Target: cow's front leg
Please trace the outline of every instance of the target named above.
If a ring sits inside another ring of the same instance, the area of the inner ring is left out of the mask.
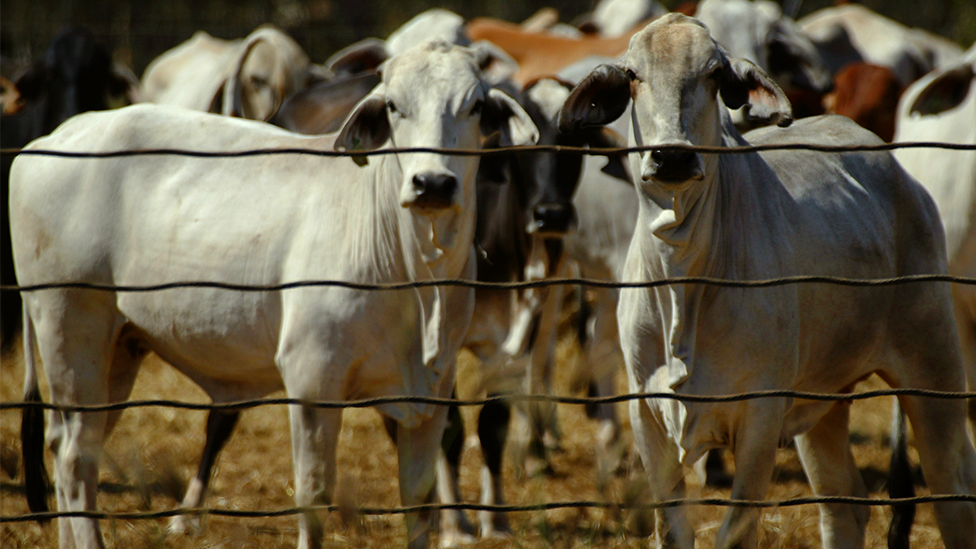
[[[679,460],[677,444],[671,439],[666,429],[659,410],[652,410],[648,402],[643,400],[630,400],[631,423],[636,445],[646,472],[652,497],[654,502],[685,498],[685,486],[682,467]],[[658,520],[657,531],[662,547],[685,549],[690,549],[694,547],[695,536],[687,517],[687,509],[684,505],[664,508],[657,512]]]
[[[765,496],[772,478],[778,444],[787,407],[786,399],[779,398],[741,404],[746,407],[733,434],[732,449],[734,453],[735,473],[731,496],[732,500],[762,500]],[[758,546],[758,527],[759,509],[754,507],[734,507],[729,510],[717,535],[715,547],[719,549],[729,549],[733,548],[752,549]]]
[[[332,499],[336,475],[336,444],[341,425],[341,410],[321,409],[308,406],[290,406],[290,416],[295,484],[294,488],[296,504],[300,507],[330,503]],[[317,513],[307,512],[299,516],[299,538],[297,548],[302,549],[317,549],[321,547],[323,535],[322,523]]]
[[[440,445],[446,425],[448,407],[437,405],[431,418],[411,429],[399,424],[397,431],[397,440],[399,479],[402,504],[407,507],[433,502],[435,493],[436,466]],[[430,510],[406,514],[407,544],[410,549],[426,549],[429,545],[430,520],[433,513]]]

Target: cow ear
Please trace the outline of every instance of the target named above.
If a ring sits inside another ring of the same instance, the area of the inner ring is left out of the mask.
[[[222,87],[223,92],[221,113],[228,116],[243,117],[253,116],[257,119],[266,121],[272,117],[280,106],[282,99],[281,94],[276,90],[272,90],[275,94],[274,103],[268,112],[258,113],[253,113],[251,106],[245,103],[243,84],[244,79],[243,70],[247,60],[256,47],[266,40],[262,35],[252,35],[243,45],[237,58],[233,69]]]
[[[519,71],[519,65],[510,55],[492,42],[485,40],[480,40],[471,44],[470,48],[481,71],[486,80],[490,84],[500,83],[513,77]]]
[[[591,148],[620,148],[628,146],[625,138],[611,128],[605,127],[601,127],[594,129],[588,130],[587,142]],[[608,162],[601,170],[601,171],[630,185],[632,180],[630,176],[626,154],[607,155]]]
[[[627,108],[630,100],[630,80],[623,70],[613,65],[604,64],[599,66],[577,85],[568,98],[559,114],[558,125],[561,132],[570,133],[579,128],[605,125],[619,118]]]
[[[391,129],[386,109],[385,94],[375,91],[361,100],[340,128],[334,147],[338,151],[367,151],[374,150],[382,146],[391,137]],[[354,161],[361,166],[367,163],[366,157],[353,157]]]
[[[479,163],[479,169],[476,181],[480,184],[484,183],[498,185],[504,184],[511,181],[511,156],[506,154],[495,154],[482,156]],[[501,143],[502,139],[501,132],[496,131],[482,141],[482,149],[487,150],[496,149],[502,146]]]
[[[481,117],[481,129],[484,135],[490,135],[496,132],[500,132],[500,140],[501,146],[519,146],[536,144],[539,137],[539,130],[524,109],[512,98],[500,90],[491,87],[486,94],[486,98]]]
[[[968,95],[974,79],[974,67],[970,63],[947,71],[933,79],[919,94],[912,104],[909,112],[924,115],[935,115],[958,107]]]
[[[718,73],[719,87],[723,101],[731,110],[745,107],[744,112],[747,119],[762,125],[776,124],[782,127],[790,125],[793,119],[791,106],[787,97],[765,72],[748,60],[737,58],[727,59]]]
[[[389,58],[389,54],[385,41],[374,38],[367,38],[342,49],[326,60],[325,66],[336,75],[350,75],[376,71],[379,66]]]

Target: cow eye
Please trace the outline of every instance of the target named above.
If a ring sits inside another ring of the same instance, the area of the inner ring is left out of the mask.
[[[637,77],[634,71],[628,68],[629,69],[626,69],[625,73],[630,80],[633,81],[637,79]]]
[[[481,113],[483,109],[484,102],[483,100],[479,100],[475,102],[470,111],[471,116],[475,116]]]
[[[396,113],[397,109],[395,105],[392,100],[387,100],[386,104],[387,108],[390,113]]]

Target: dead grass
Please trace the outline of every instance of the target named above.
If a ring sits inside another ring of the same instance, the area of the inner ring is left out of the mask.
[[[205,413],[161,408],[143,408],[126,411],[108,442],[102,463],[98,507],[111,511],[162,510],[177,507],[183,489],[194,472],[204,443]],[[220,508],[273,510],[294,506],[287,414],[285,407],[263,407],[245,412],[221,457],[207,505]],[[554,476],[517,481],[510,463],[506,464],[506,498],[514,504],[578,500],[630,501],[640,497],[640,464],[631,451],[623,471],[598,487],[594,451],[596,427],[579,406],[559,406],[558,417],[563,435],[562,451],[553,456]],[[648,540],[630,533],[642,523],[620,511],[596,509],[564,509],[512,514],[513,540],[483,540],[472,547],[480,549],[554,547],[559,548],[634,548],[646,546]],[[167,536],[165,521],[102,521],[107,548],[229,548],[291,548],[297,541],[296,518],[237,519],[212,516],[204,518],[202,534],[191,536]],[[338,449],[341,504],[392,507],[399,504],[396,476],[396,454],[374,410],[347,410]],[[889,456],[887,445],[890,398],[854,403],[852,433],[855,457],[873,496],[886,497],[883,484]],[[402,518],[336,513],[326,517],[326,548],[384,548],[404,544]],[[820,548],[817,508],[810,506],[773,509],[764,513],[761,525],[764,547],[776,549]],[[3,411],[0,418],[0,508],[4,517],[28,513],[19,470],[19,411]],[[154,398],[206,402],[204,393],[178,372],[151,355],[140,372],[132,399]],[[11,523],[0,525],[0,548],[57,547],[57,524]],[[811,494],[793,449],[779,450],[775,481],[768,498],[781,499]],[[5,358],[0,369],[0,398],[5,402],[20,401],[23,372],[22,358],[17,354]],[[700,546],[711,547],[725,509],[700,506],[691,510]],[[913,547],[939,547],[941,543],[930,505],[922,505],[913,532]],[[478,501],[481,456],[467,449],[462,461],[462,493],[466,501]],[[568,336],[559,343],[557,393],[567,393],[577,346]],[[884,536],[891,510],[872,506],[867,548],[886,547]],[[478,379],[475,359],[466,354],[461,357],[461,379]],[[728,491],[693,486],[689,497],[729,497]],[[475,385],[461,387],[461,397],[471,396]],[[463,415],[469,425],[476,411],[466,408]],[[870,380],[868,389],[884,386],[880,381]],[[626,419],[625,405],[617,411]],[[629,424],[624,429],[629,444]]]

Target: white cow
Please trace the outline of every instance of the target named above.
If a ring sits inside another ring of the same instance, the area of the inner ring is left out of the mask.
[[[146,69],[142,79],[143,93],[146,101],[179,106],[191,109],[259,120],[269,120],[287,96],[305,87],[309,76],[309,60],[302,48],[290,37],[279,29],[269,26],[262,26],[242,40],[229,41],[215,38],[203,31],[198,31],[187,41],[157,57]]]
[[[259,285],[314,279],[374,282],[474,277],[475,157],[411,154],[360,159],[303,156],[261,156],[227,160],[170,156],[78,161],[25,155],[14,161],[10,196],[14,256],[21,284],[67,281],[130,285],[200,279]],[[55,289],[25,295],[26,392],[36,388],[34,340],[51,385],[52,401],[62,404],[93,404],[126,400],[142,357],[151,349],[195,381],[217,402],[257,397],[284,387],[290,397],[311,400],[339,400],[399,394],[449,396],[454,383],[456,357],[473,309],[473,290],[443,287],[385,293],[318,287],[278,292],[248,293],[210,289],[176,289],[164,292],[119,294]],[[486,87],[471,51],[436,41],[392,59],[384,66],[381,84],[357,106],[337,135],[300,137],[269,125],[160,106],[138,106],[110,113],[78,116],[28,148],[91,151],[164,147],[209,150],[297,147],[325,150],[371,150],[383,145],[479,148],[479,130],[503,132],[503,143],[534,143],[537,131],[526,113],[509,96]],[[59,510],[78,511],[95,509],[98,455],[118,413],[54,413],[47,440],[54,453]],[[405,506],[430,501],[435,477],[435,461],[445,421],[446,407],[403,403],[378,407],[398,424],[400,494]],[[293,406],[290,410],[297,505],[329,502],[335,480],[335,447],[342,411]],[[61,547],[85,549],[103,546],[97,521],[87,518],[61,519]],[[298,548],[320,547],[323,531],[315,512],[299,518]],[[409,546],[427,547],[429,512],[407,515]]]
[[[831,87],[831,76],[814,44],[791,18],[783,14],[779,5],[768,0],[704,0],[698,6],[695,16],[710,29],[712,35],[732,56],[747,59],[777,79],[780,86],[790,87],[824,93]]]
[[[853,61],[862,61],[892,69],[904,87],[935,68],[958,59],[963,49],[946,39],[919,29],[910,28],[875,12],[860,4],[850,3],[821,9],[810,14],[797,22],[819,48],[832,73],[836,73],[846,64]]]
[[[943,67],[927,75],[908,88],[899,102],[895,141],[933,141],[976,145],[976,45],[969,49],[961,62]],[[897,149],[894,153],[904,168],[929,190],[938,206],[945,228],[950,274],[969,277],[976,275],[976,151],[956,151],[933,148]],[[970,388],[976,387],[976,287],[964,285],[953,285],[956,308],[956,316]],[[970,418],[976,425],[976,401],[970,401]]]
[[[630,156],[640,210],[624,273],[626,280],[649,281],[678,276],[702,276],[744,280],[796,275],[819,275],[867,278],[945,272],[944,235],[930,196],[885,153],[840,154],[788,151],[741,155],[703,155],[665,147],[672,145],[735,146],[748,144],[733,126],[718,96],[731,108],[746,107],[752,116],[785,126],[791,119],[788,100],[763,71],[748,61],[729,57],[697,20],[670,14],[639,32],[618,64],[601,66],[577,87],[562,114],[564,127],[604,124],[618,117],[633,97],[631,143],[663,148]],[[850,391],[859,380],[876,371],[894,386],[961,390],[965,384],[951,312],[951,295],[947,284],[917,284],[868,289],[819,284],[733,289],[698,284],[621,291],[618,319],[630,390],[719,396],[769,388],[829,393]],[[771,481],[777,445],[793,436],[816,495],[867,495],[848,445],[848,404],[766,398],[729,404],[697,403],[652,399],[631,402],[631,423],[655,500],[684,497],[683,465],[691,465],[710,448],[728,446],[736,455],[732,499],[762,500]],[[965,404],[959,401],[903,398],[913,426],[925,476],[933,493],[976,494],[976,453],[964,432]],[[806,118],[789,129],[767,128],[750,134],[754,143],[881,143],[877,138],[841,116]],[[821,523],[824,547],[861,547],[870,511],[864,506],[829,504],[822,506]],[[945,503],[934,506],[944,541],[948,548],[976,547],[976,503]],[[757,546],[757,508],[732,508],[718,532],[716,547]],[[682,506],[663,510],[660,537],[679,547],[693,547],[695,535]]]

